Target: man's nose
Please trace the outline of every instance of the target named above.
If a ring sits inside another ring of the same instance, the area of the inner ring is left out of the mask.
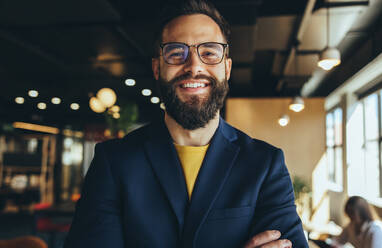
[[[197,50],[195,47],[190,47],[189,55],[184,66],[184,70],[185,72],[190,74],[193,76],[195,76],[202,73],[205,69],[204,68],[204,64],[200,59],[198,55]]]

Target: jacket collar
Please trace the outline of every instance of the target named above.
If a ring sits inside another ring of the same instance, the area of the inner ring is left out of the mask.
[[[145,143],[145,152],[151,163],[153,169],[158,178],[161,185],[167,196],[178,221],[180,233],[181,235],[183,229],[183,239],[185,247],[191,246],[197,235],[199,228],[204,221],[223,186],[229,174],[240,149],[237,145],[233,143],[237,138],[236,130],[229,125],[220,117],[218,127],[213,136],[195,183],[190,203],[189,204],[187,189],[181,165],[174,147],[172,139],[164,122],[154,124],[149,127],[149,138]]]
[[[185,222],[183,230],[183,247],[194,247],[197,236],[200,228],[206,219],[213,205],[224,185],[228,177],[236,159],[240,149],[237,145],[233,143],[237,138],[235,129],[230,126],[220,117],[219,125],[211,141],[195,183],[191,199],[190,205],[185,218]]]

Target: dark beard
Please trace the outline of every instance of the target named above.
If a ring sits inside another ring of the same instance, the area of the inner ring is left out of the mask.
[[[211,77],[204,75],[200,75],[193,77],[189,74],[185,74],[168,81],[166,81],[160,77],[158,81],[159,83],[159,88],[161,96],[166,108],[166,112],[180,125],[185,129],[192,130],[205,127],[208,122],[216,116],[218,110],[222,108],[229,89],[227,79],[219,81],[213,77]],[[175,88],[176,82],[188,79],[206,79],[209,81],[211,89],[210,94],[205,98],[201,98],[197,95],[193,96],[185,102],[181,101],[176,94],[176,86]]]

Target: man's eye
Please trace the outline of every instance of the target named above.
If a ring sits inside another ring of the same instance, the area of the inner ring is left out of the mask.
[[[204,57],[210,57],[208,58],[213,57],[217,57],[217,53],[209,51],[204,51],[206,52],[203,52],[201,56]]]
[[[174,58],[182,57],[183,55],[183,53],[179,52],[175,53],[171,53],[169,56],[169,57]]]

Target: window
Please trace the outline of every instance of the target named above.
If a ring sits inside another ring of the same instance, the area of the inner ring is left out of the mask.
[[[381,124],[382,120],[381,113],[382,109],[381,102],[382,91],[380,91],[367,96],[359,101],[355,110],[351,112],[351,116],[348,121],[349,130],[347,131],[348,135],[348,175],[348,187],[349,195],[360,195],[372,201],[382,197],[382,192],[381,188],[382,184],[381,179],[381,140],[382,135]]]
[[[343,155],[342,156],[343,151],[342,124],[342,109],[339,107],[337,107],[331,111],[327,113],[326,118],[326,149],[328,178],[329,182],[335,185],[338,190],[339,187],[342,191],[342,185]]]
[[[365,185],[366,191],[369,197],[381,197],[380,182],[380,169],[379,162],[380,164],[379,153],[379,140],[380,134],[379,121],[381,117],[379,115],[379,103],[378,105],[379,98],[378,94],[375,93],[363,99],[364,113],[364,145],[363,149],[364,154],[365,176]]]

